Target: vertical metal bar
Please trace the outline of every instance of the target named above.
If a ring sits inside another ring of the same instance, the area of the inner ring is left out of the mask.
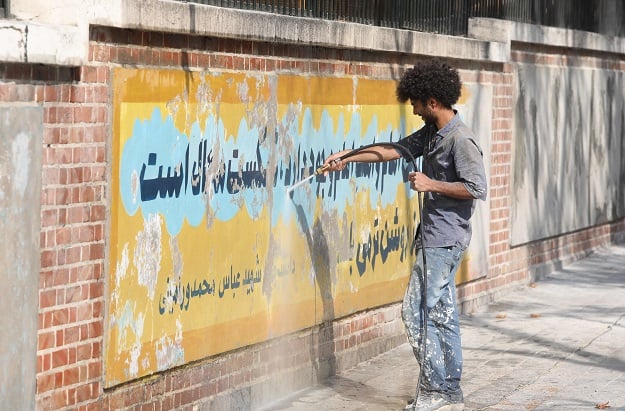
[[[443,14],[439,20],[439,28],[438,33],[447,33],[449,29],[450,22],[450,18],[452,14],[452,0],[446,0],[444,4],[445,9]]]
[[[415,2],[410,0],[402,0],[402,7],[400,11],[400,15],[398,17],[398,21],[399,27],[404,28],[409,28],[413,25],[414,17],[415,13],[414,12]]]
[[[242,9],[259,10],[281,14],[357,22],[358,23],[456,35],[466,35],[468,19],[472,17],[489,17],[534,24],[592,31],[600,31],[599,18],[604,0],[179,0],[179,1]],[[8,0],[0,0],[0,15],[8,10],[9,4]],[[619,20],[625,20],[624,16],[618,15]]]

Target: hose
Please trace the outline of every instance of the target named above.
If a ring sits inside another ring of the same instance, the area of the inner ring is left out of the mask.
[[[420,366],[417,382],[416,396],[414,401],[416,402],[419,394],[424,368],[426,352],[427,335],[427,271],[426,254],[423,239],[423,229],[417,228],[417,232],[415,236],[419,235],[422,249],[423,275],[422,281],[421,316],[421,333],[422,337],[421,341]],[[415,171],[419,171],[415,158],[409,150],[401,144],[390,142],[382,142],[378,143],[374,143],[362,146],[351,151],[339,157],[341,161],[369,148],[379,146],[386,146],[395,148],[410,159]],[[424,201],[424,197],[422,192],[418,192],[418,200],[419,226],[421,226],[423,213]],[[321,174],[327,170],[327,166],[322,166],[315,171],[315,174]]]

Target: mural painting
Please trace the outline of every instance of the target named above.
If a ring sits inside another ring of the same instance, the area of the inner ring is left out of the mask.
[[[111,204],[105,385],[111,386],[189,362],[260,342],[361,310],[401,300],[414,255],[411,248],[418,217],[416,198],[405,179],[414,166],[402,160],[383,164],[352,164],[342,172],[313,178],[289,192],[291,186],[312,174],[331,152],[376,142],[395,141],[422,126],[410,106],[396,103],[394,82],[347,77],[307,77],[302,75],[228,72],[194,72],[120,68],[113,72],[114,102]]]

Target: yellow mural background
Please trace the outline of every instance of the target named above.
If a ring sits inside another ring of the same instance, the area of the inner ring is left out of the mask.
[[[391,127],[400,129],[400,119],[407,131],[419,128],[420,124],[409,105],[398,105],[394,93],[396,84],[392,81],[286,75],[251,75],[227,72],[214,73],[120,68],[113,72],[113,93],[114,103],[110,235],[105,386],[111,386],[159,371],[299,330],[364,309],[400,301],[413,260],[401,262],[396,252],[360,277],[356,272],[353,244],[349,245],[350,232],[359,241],[380,228],[372,227],[372,221],[389,222],[396,218],[408,227],[409,242],[415,227],[416,204],[409,199],[406,184],[398,184],[395,205],[371,204],[369,192],[356,192],[352,203],[339,215],[324,209],[320,199],[315,199],[314,212],[323,243],[311,243],[294,212],[271,223],[268,206],[255,218],[241,211],[228,221],[215,220],[192,226],[185,221],[179,233],[170,235],[161,216],[148,221],[140,210],[132,216],[128,214],[121,200],[119,174],[121,154],[137,123],[148,119],[156,108],[172,118],[181,135],[188,135],[192,123],[204,124],[209,115],[216,115],[224,125],[224,140],[234,139],[242,118],[251,118],[251,112],[262,120],[264,108],[275,102],[278,122],[295,106],[310,110],[317,128],[324,111],[335,120],[346,113],[358,111],[365,123],[375,115],[381,132]],[[195,284],[205,279],[223,282],[233,268],[235,273],[249,268],[263,270],[263,280],[253,292],[233,291],[222,298],[207,294],[189,301],[188,309],[159,314],[159,299],[168,292],[166,279],[181,272],[183,284]],[[149,224],[153,233],[161,233],[150,243],[157,261],[158,273],[152,296],[141,282],[137,258],[145,256],[137,251]],[[212,97],[209,101],[198,99],[203,95]]]

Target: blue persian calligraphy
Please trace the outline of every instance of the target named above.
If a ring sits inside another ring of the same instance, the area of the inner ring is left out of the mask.
[[[122,147],[119,174],[121,197],[126,212],[131,216],[141,209],[143,215],[158,213],[163,216],[169,233],[177,236],[185,221],[192,226],[199,226],[207,214],[226,222],[244,209],[253,219],[257,219],[265,207],[270,207],[271,224],[293,212],[291,203],[283,201],[290,186],[313,173],[330,153],[347,148],[354,148],[377,141],[395,141],[405,132],[388,127],[384,133],[378,133],[377,118],[373,116],[365,131],[361,129],[363,120],[357,112],[351,113],[350,128],[346,129],[342,114],[335,124],[327,113],[322,114],[320,128],[314,128],[310,110],[304,110],[301,118],[288,124],[285,118],[275,130],[269,130],[265,127],[252,126],[242,117],[236,135],[227,136],[222,121],[210,116],[202,128],[196,122],[191,126],[189,135],[182,134],[175,126],[171,116],[164,116],[157,107],[146,121],[136,120],[131,135]],[[343,212],[346,205],[353,203],[354,183],[357,191],[369,192],[372,207],[392,205],[396,202],[398,186],[406,182],[411,165],[399,160],[387,163],[351,163],[345,170],[325,176],[317,176],[311,185],[302,187],[308,201],[315,197],[322,199],[322,206]],[[311,218],[314,210],[306,208],[307,216]],[[293,147],[293,152],[287,152],[284,147]]]

